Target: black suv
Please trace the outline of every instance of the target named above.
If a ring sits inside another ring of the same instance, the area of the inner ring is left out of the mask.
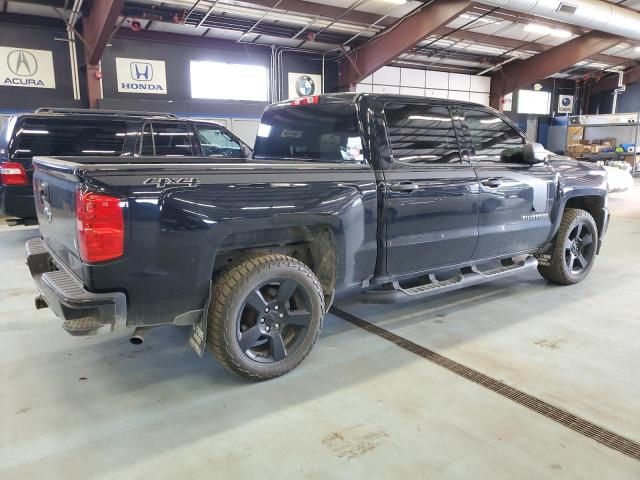
[[[0,132],[0,214],[13,218],[8,222],[27,224],[36,222],[32,182],[32,157],[37,156],[116,156],[133,158],[142,156],[199,157],[216,157],[245,158],[250,155],[250,148],[224,127],[214,123],[181,119],[173,114],[106,110],[87,110],[42,108],[33,113],[11,117]]]

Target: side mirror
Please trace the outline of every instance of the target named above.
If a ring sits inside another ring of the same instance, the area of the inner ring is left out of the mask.
[[[544,148],[544,146],[538,143],[529,143],[524,145],[523,150],[523,154],[522,158],[524,163],[531,165],[539,163],[543,163],[547,162],[549,156],[549,152]]]
[[[250,158],[252,152],[251,151],[247,146],[243,145],[241,147],[241,156],[244,158]]]

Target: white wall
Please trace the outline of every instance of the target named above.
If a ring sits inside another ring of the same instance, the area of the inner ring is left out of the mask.
[[[437,71],[385,66],[366,78],[356,86],[356,91],[360,92],[381,93],[391,93],[409,95],[452,99],[469,101],[489,106],[490,77],[442,72]]]

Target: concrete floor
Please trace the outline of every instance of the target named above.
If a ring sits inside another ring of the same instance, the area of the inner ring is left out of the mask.
[[[534,479],[640,479],[640,462],[611,450],[529,410],[330,315],[317,348],[301,367],[281,379],[259,384],[245,383],[227,374],[210,356],[200,359],[186,346],[187,331],[167,327],[151,333],[141,348],[129,345],[127,332],[91,338],[73,338],[64,333],[50,310],[33,311],[34,288],[23,261],[23,241],[36,235],[36,230],[0,228],[3,269],[0,297],[0,475],[1,479],[173,478],[291,478]],[[572,288],[547,285],[535,272],[435,298],[388,304],[368,295],[341,302],[340,307],[473,368],[636,441],[640,441],[640,399],[637,296],[640,291],[640,185],[632,192],[612,196],[613,219],[606,244],[588,280]]]

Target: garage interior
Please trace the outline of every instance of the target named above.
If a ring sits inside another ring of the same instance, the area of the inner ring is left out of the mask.
[[[303,364],[283,377],[256,384],[234,377],[208,355],[198,359],[189,346],[189,329],[168,326],[155,329],[139,347],[129,343],[130,331],[84,337],[66,335],[52,310],[32,307],[37,290],[25,265],[24,242],[39,235],[37,226],[14,225],[0,218],[0,250],[4,270],[0,303],[0,479],[173,478],[335,478],[640,479],[640,351],[637,338],[640,252],[636,248],[640,230],[640,154],[640,0],[467,1],[455,0],[358,0],[317,2],[306,0],[0,0],[0,127],[16,115],[42,108],[169,112],[181,117],[218,122],[253,147],[263,110],[271,103],[312,95],[344,91],[407,95],[473,102],[496,108],[549,151],[607,168],[611,221],[601,254],[586,281],[567,287],[552,286],[534,271],[428,298],[373,292],[338,299],[326,317],[319,342]],[[37,56],[38,72],[16,73],[15,52]]]

